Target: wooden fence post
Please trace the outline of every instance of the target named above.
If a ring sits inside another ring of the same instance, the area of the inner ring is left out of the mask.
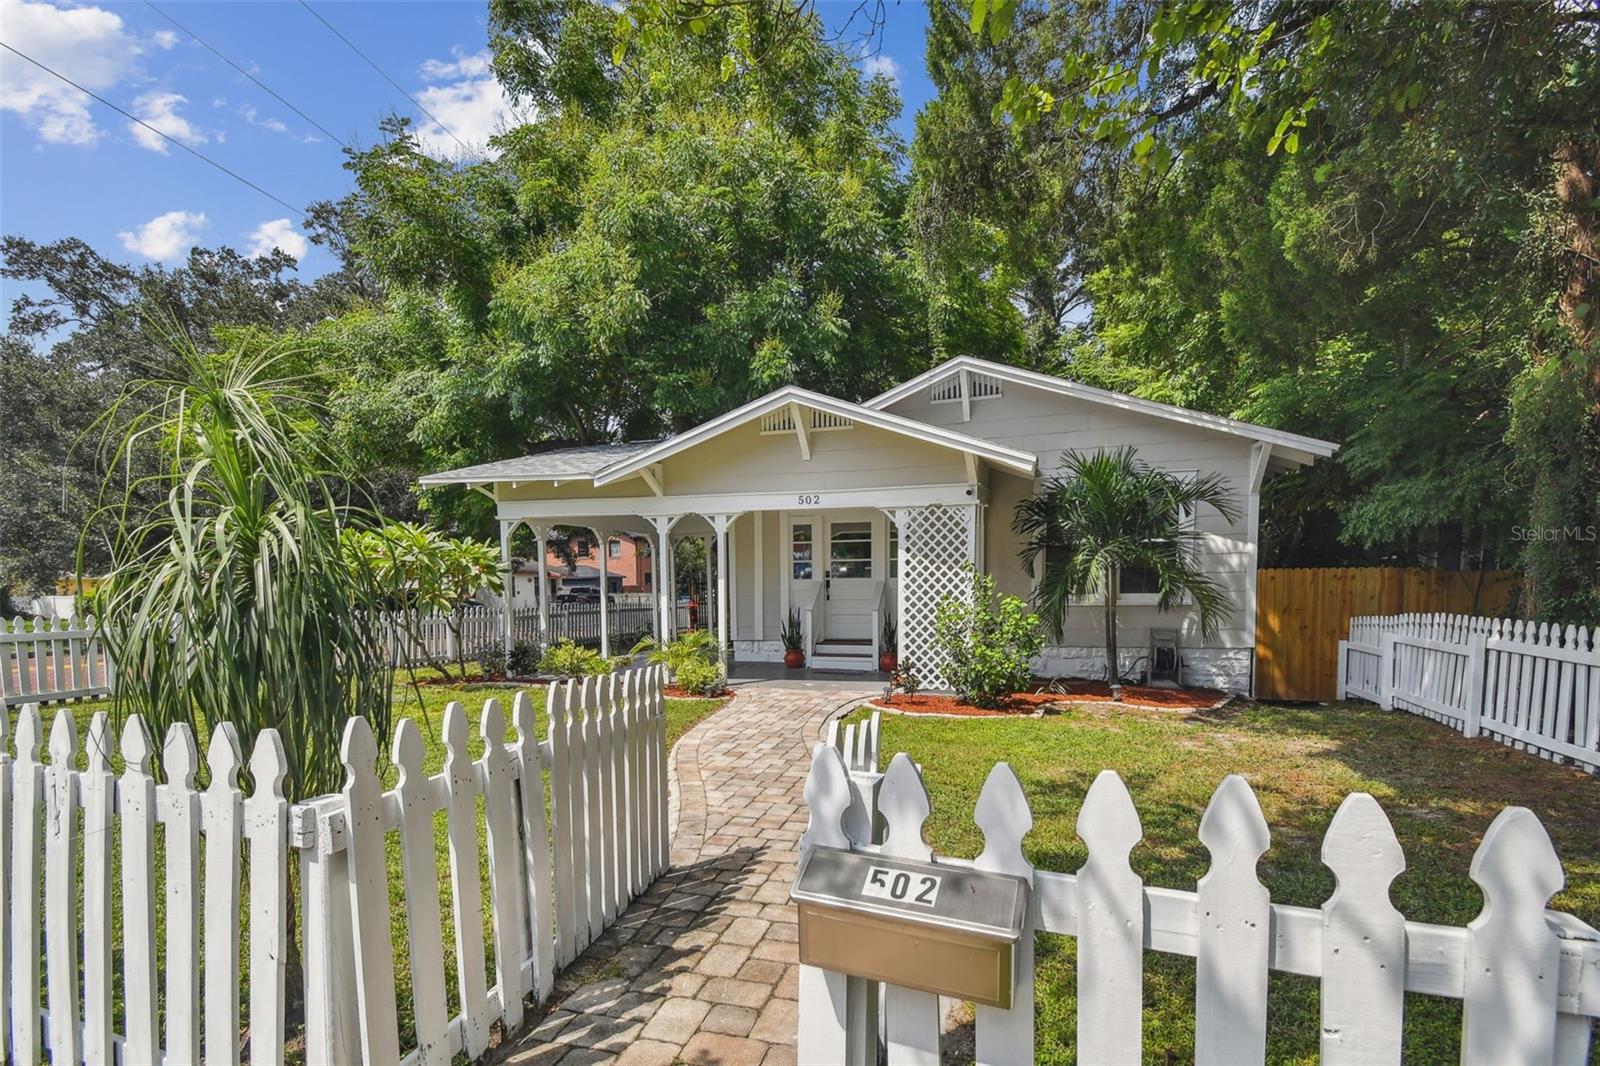
[[[360,1060],[359,1031],[354,984],[348,861],[348,854],[335,839],[334,816],[344,799],[336,795],[317,798],[299,809],[308,825],[300,849],[303,898],[306,1060],[310,1062],[355,1062]]]
[[[1227,776],[1214,794],[1200,822],[1198,836],[1211,855],[1211,866],[1198,883],[1199,921],[1196,958],[1195,1059],[1197,1066],[1238,1066],[1264,1062],[1267,1018],[1268,961],[1271,938],[1270,896],[1257,877],[1257,864],[1270,845],[1269,831],[1252,790],[1244,778],[1235,774]]]
[[[1349,642],[1345,640],[1340,640],[1337,646],[1335,688],[1335,700],[1340,701],[1346,700],[1346,679],[1348,674],[1349,652]]]
[[[1016,774],[1005,762],[994,765],[979,796],[973,817],[984,835],[985,847],[974,863],[977,869],[1023,877],[1033,885],[1033,866],[1022,853],[1022,839],[1035,823]],[[1015,976],[1012,1005],[1008,1010],[979,1005],[976,1010],[975,1036],[976,1062],[982,1064],[1028,1063],[1034,1060],[1034,926],[1031,913],[1024,918],[1023,928],[1015,950]],[[1096,1061],[1092,1056],[1082,1055],[1084,1062]]]
[[[848,1063],[855,1066],[863,1061],[858,1054],[851,1056],[848,978],[843,974],[801,963],[798,976],[798,1007],[797,1060],[806,1063]],[[814,748],[810,770],[803,789],[809,813],[809,824],[799,843],[801,851],[817,846],[847,848],[851,845],[842,823],[852,801],[848,776],[837,750],[820,742]]]
[[[1395,635],[1390,632],[1385,632],[1380,635],[1379,678],[1379,706],[1386,710],[1394,710],[1394,675],[1396,654]]]
[[[1466,642],[1467,664],[1463,695],[1464,712],[1463,719],[1463,736],[1478,737],[1481,727],[1481,717],[1485,699],[1485,678],[1487,659],[1487,635],[1481,632],[1472,634]]]

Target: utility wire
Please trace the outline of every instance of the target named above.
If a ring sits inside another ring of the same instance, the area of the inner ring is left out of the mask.
[[[334,141],[349,150],[350,145],[264,83],[248,70],[222,53],[150,0],[144,0],[145,5],[191,37],[213,54],[226,63],[312,126]]]
[[[465,152],[472,152],[471,148],[386,72],[351,41],[330,23],[304,0],[298,0],[299,4],[358,55],[394,88],[412,102],[416,107],[449,135]]]
[[[54,77],[120,114],[129,120],[159,136],[294,213],[302,218],[307,217],[303,211],[248,179],[185,143],[156,128],[107,99],[93,92],[5,42],[0,41],[0,46]]]

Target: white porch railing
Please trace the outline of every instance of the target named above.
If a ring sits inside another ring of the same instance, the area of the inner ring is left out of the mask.
[[[1600,932],[1545,904],[1563,883],[1563,870],[1540,820],[1525,808],[1505,808],[1490,826],[1470,867],[1487,903],[1466,928],[1408,921],[1390,904],[1389,885],[1406,864],[1387,817],[1370,794],[1348,795],[1329,826],[1321,852],[1339,887],[1320,909],[1276,904],[1258,879],[1257,864],[1270,845],[1269,829],[1249,784],[1236,774],[1222,781],[1199,824],[1199,836],[1213,863],[1192,891],[1145,886],[1128,861],[1144,832],[1127,788],[1114,771],[1102,771],[1084,799],[1076,829],[1088,847],[1088,860],[1075,874],[1035,869],[1020,845],[1034,821],[1017,777],[1004,762],[992,768],[973,813],[986,845],[975,862],[933,855],[921,833],[931,805],[919,773],[906,754],[896,755],[881,780],[874,764],[852,772],[833,744],[818,744],[805,788],[811,818],[801,848],[820,846],[1024,876],[1032,886],[1009,1009],[977,1007],[974,1057],[980,1065],[1034,1062],[1033,934],[1049,932],[1077,938],[1077,1055],[1081,1063],[1141,1061],[1144,952],[1155,950],[1196,959],[1195,1061],[1203,1066],[1262,1063],[1266,1055],[1268,973],[1275,971],[1320,979],[1321,1056],[1324,1063],[1400,1063],[1405,995],[1412,992],[1463,1000],[1462,1062],[1586,1064],[1593,1022],[1600,1014]],[[800,965],[798,1061],[871,1064],[879,1060],[880,1013],[889,1062],[939,1062],[941,1016],[937,995]]]
[[[1429,717],[1473,737],[1486,735],[1521,750],[1558,760],[1569,760],[1592,772],[1600,768],[1600,644],[1582,627],[1438,614],[1358,617],[1351,620],[1350,639],[1340,642],[1337,666],[1337,698],[1355,697]]]
[[[467,711],[452,702],[443,717],[444,769],[430,776],[422,770],[423,738],[415,721],[400,721],[392,745],[399,781],[385,789],[375,767],[379,755],[365,720],[349,721],[342,748],[348,775],[342,793],[291,806],[281,794],[288,763],[275,730],[263,731],[247,764],[254,788],[246,795],[236,781],[244,762],[231,724],[212,733],[203,786],[194,735],[181,723],[167,732],[157,770],[151,739],[137,716],[121,732],[122,773],[112,770],[116,747],[105,712],[94,714],[78,770],[79,743],[71,709],[59,710],[50,729],[48,762],[40,758],[42,722],[35,703],[21,709],[13,759],[0,737],[0,969],[0,1043],[7,1063],[238,1063],[243,1031],[252,1064],[281,1064],[285,1055],[288,862],[300,863],[305,957],[305,1061],[430,1064],[483,1055],[496,1022],[512,1031],[523,1021],[523,996],[546,997],[558,968],[573,960],[663,870],[668,858],[662,669],[652,667],[550,688],[549,729],[537,736],[533,703],[520,692],[512,704],[513,739],[498,700],[486,701],[476,727],[485,753],[471,758]],[[448,1006],[434,825],[442,811],[447,825],[458,1013]],[[415,1039],[402,1046],[396,1004],[395,927],[409,962]],[[392,925],[387,855],[398,850],[404,919]],[[486,977],[485,898],[492,924],[493,982]],[[486,834],[487,887],[479,870],[480,833]],[[241,1011],[241,977],[248,974],[248,1001]]]

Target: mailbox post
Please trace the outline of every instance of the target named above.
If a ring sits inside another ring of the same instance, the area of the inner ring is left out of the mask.
[[[1024,878],[954,866],[817,846],[804,852],[790,893],[799,910],[799,959],[803,964],[1009,1010],[1015,981],[1016,951],[1029,908],[1029,884]]]

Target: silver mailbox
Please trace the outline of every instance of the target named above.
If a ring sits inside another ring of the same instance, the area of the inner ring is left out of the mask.
[[[809,965],[1008,1009],[1015,981],[1015,947],[1022,933],[1029,904],[1027,881],[1021,877],[816,846],[802,856],[791,894],[799,909],[799,961]]]

